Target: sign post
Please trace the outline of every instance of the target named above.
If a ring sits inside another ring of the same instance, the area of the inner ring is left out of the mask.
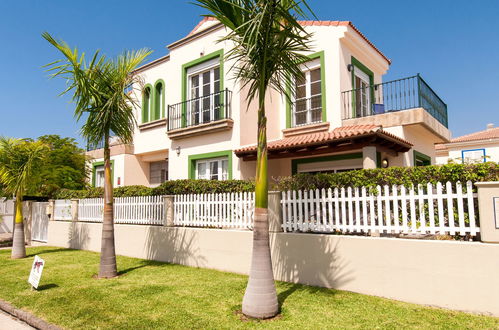
[[[36,255],[32,266],[28,281],[31,284],[32,288],[37,289],[41,278],[42,273],[45,263],[45,261],[38,256]]]

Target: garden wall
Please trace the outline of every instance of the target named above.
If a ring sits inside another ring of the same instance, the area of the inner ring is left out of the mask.
[[[404,239],[297,233],[272,233],[271,240],[275,279],[280,280],[346,290],[416,303],[467,311],[499,315],[499,245],[473,242],[412,240]],[[186,265],[247,274],[250,266],[252,239],[252,231],[247,231],[117,224],[115,228],[117,254],[140,258],[171,262]],[[48,245],[100,251],[102,224],[59,221],[49,221]]]

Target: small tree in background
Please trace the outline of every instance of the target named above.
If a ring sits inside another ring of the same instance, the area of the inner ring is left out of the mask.
[[[300,64],[308,59],[303,53],[308,51],[310,36],[297,21],[297,16],[304,17],[305,13],[302,6],[310,10],[305,1],[283,0],[198,0],[197,4],[211,12],[207,16],[215,18],[228,28],[229,33],[223,40],[234,42],[234,47],[228,52],[227,58],[237,61],[233,67],[236,80],[240,80],[243,86],[249,86],[248,101],[258,100],[257,158],[256,165],[255,210],[254,220],[252,262],[248,284],[243,300],[242,310],[244,314],[257,318],[268,318],[276,315],[279,308],[273,275],[269,241],[267,152],[265,94],[272,88],[284,95],[291,86],[291,80],[301,75]]]
[[[39,168],[47,148],[42,142],[34,142],[16,139],[0,137],[0,179],[4,192],[15,196],[16,205],[15,221],[12,252],[11,257],[15,259],[26,257],[24,224],[23,219],[23,211],[22,202],[28,188],[33,183],[35,176],[35,171]]]
[[[84,52],[80,55],[77,48],[71,49],[64,41],[58,42],[48,33],[43,33],[43,37],[58,50],[62,53],[63,59],[47,65],[53,77],[62,77],[67,82],[67,87],[60,95],[72,92],[72,99],[75,104],[75,116],[78,121],[85,115],[86,120],[81,129],[82,136],[92,145],[104,140],[104,210],[99,277],[104,278],[109,278],[117,276],[117,271],[114,236],[113,189],[111,170],[109,139],[111,134],[118,136],[124,144],[132,142],[134,129],[136,125],[133,109],[136,101],[132,94],[125,93],[130,86],[141,85],[138,76],[132,74],[151,52],[146,49],[126,52],[114,59],[108,59],[96,52],[87,63]]]

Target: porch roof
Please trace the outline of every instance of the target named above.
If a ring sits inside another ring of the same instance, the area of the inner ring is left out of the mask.
[[[306,134],[288,137],[279,140],[269,141],[267,145],[268,149],[268,156],[270,159],[322,154],[335,152],[339,152],[357,149],[367,146],[376,146],[380,151],[384,151],[390,154],[396,154],[399,152],[406,152],[410,150],[413,145],[409,142],[383,130],[381,126],[375,125],[356,125],[352,126],[345,126],[337,128],[329,132],[323,132],[311,134]],[[234,151],[236,155],[244,160],[252,160],[256,159],[257,148],[255,144],[238,149]]]

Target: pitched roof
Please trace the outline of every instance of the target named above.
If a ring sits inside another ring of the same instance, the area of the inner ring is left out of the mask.
[[[499,138],[499,127],[495,127],[497,128],[489,128],[485,130],[469,134],[459,137],[455,138],[450,141],[451,143],[456,142],[463,142],[481,140],[486,140]]]
[[[355,31],[372,47],[391,65],[391,60],[384,55],[360,30],[355,27],[351,21],[342,21],[320,20],[300,20],[299,23],[303,26],[349,26]],[[216,19],[212,17],[204,17],[190,32],[187,36],[190,36],[197,32],[200,27],[207,21],[215,21]]]
[[[499,139],[499,127],[491,127],[481,131],[476,132],[459,137],[450,140],[448,143],[436,144],[435,147],[436,150],[446,150],[448,145],[454,143],[468,142],[477,141],[485,141],[493,139]]]
[[[279,140],[269,141],[267,147],[269,152],[276,152],[298,147],[302,148],[307,147],[325,145],[329,143],[336,142],[353,138],[365,137],[375,135],[395,143],[400,147],[407,149],[413,145],[409,142],[383,130],[381,126],[375,125],[354,125],[350,126],[345,126],[334,129],[333,131],[299,135],[284,138]],[[234,151],[239,157],[241,157],[255,152],[257,148],[256,145],[252,145],[243,147]]]

